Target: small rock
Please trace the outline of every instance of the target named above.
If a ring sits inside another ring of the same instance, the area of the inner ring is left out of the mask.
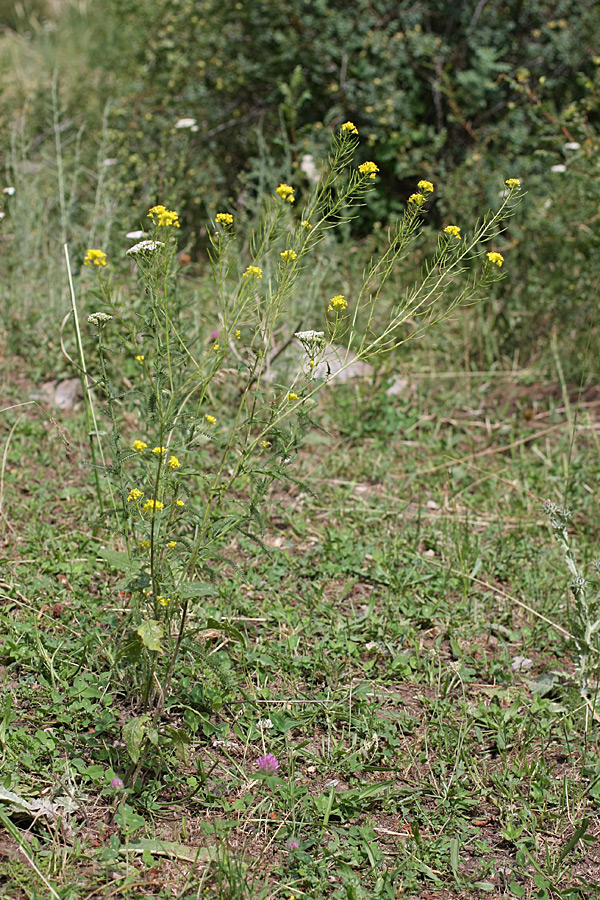
[[[533,665],[533,661],[531,659],[521,656],[517,656],[512,658],[511,669],[515,672],[527,671],[531,669]]]

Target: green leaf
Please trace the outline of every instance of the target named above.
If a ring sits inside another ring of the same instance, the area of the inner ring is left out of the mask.
[[[171,738],[175,754],[183,763],[187,763],[189,759],[189,749],[191,741],[189,736],[186,730],[182,728],[176,728],[168,725],[165,730],[166,734]]]
[[[131,853],[142,856],[145,850],[156,856],[168,857],[190,862],[209,859],[212,855],[210,850],[205,848],[199,848],[195,849],[176,842],[164,841],[142,838],[121,847],[119,851],[123,855]]]
[[[241,643],[245,646],[246,642],[244,635],[235,627],[227,622],[221,621],[209,616],[206,623],[207,628],[218,630],[220,630]]]
[[[575,847],[579,840],[585,836],[589,823],[589,818],[584,818],[572,836],[562,849],[558,861],[562,863],[565,858]]]
[[[141,746],[145,736],[146,724],[149,720],[149,716],[144,716],[132,719],[125,723],[122,730],[123,736],[126,746],[127,751],[133,763],[136,764],[140,758]]]
[[[184,599],[213,595],[217,594],[217,590],[214,585],[199,582],[195,583],[188,583],[180,585],[177,589],[179,596]]]
[[[163,628],[162,624],[155,620],[145,620],[137,629],[137,633],[145,647],[151,651],[160,651],[162,648],[161,640],[163,635]]]
[[[129,572],[139,570],[140,566],[138,561],[132,560],[128,554],[107,549],[103,549],[99,551],[98,555],[112,566],[120,571]]]

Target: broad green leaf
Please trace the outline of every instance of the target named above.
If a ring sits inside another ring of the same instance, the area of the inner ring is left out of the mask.
[[[163,633],[163,628],[162,624],[155,620],[145,620],[137,629],[137,633],[145,647],[151,651],[160,651],[162,647],[161,641]]]
[[[145,736],[146,724],[149,720],[148,716],[141,717],[132,719],[126,722],[122,730],[123,736],[126,746],[127,751],[133,763],[136,764],[140,758],[141,746]]]
[[[99,551],[98,555],[112,566],[120,571],[129,572],[135,570],[139,570],[140,566],[139,562],[131,559],[129,555],[125,553],[107,549],[103,549]]]
[[[189,759],[189,755],[190,737],[185,729],[168,726],[166,729],[166,734],[170,737],[173,742],[175,755],[183,762],[187,763]]]

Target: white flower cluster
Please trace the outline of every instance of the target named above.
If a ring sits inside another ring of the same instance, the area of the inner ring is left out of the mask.
[[[136,255],[143,252],[145,254],[154,252],[160,248],[165,246],[163,242],[159,241],[145,240],[136,244],[126,251],[127,255]]]
[[[106,313],[100,312],[96,312],[89,315],[87,319],[88,323],[96,327],[102,328],[114,317]]]

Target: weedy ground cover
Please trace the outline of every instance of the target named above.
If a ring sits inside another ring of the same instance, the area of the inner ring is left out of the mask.
[[[4,189],[0,435],[0,621],[0,896],[11,898],[352,898],[586,898],[600,895],[598,726],[595,479],[598,471],[598,395],[593,387],[569,385],[563,373],[591,368],[564,349],[573,335],[557,332],[549,343],[552,366],[523,369],[499,355],[498,308],[458,309],[488,293],[518,254],[527,273],[519,298],[540,287],[540,308],[562,279],[539,191],[531,202],[544,250],[542,263],[526,223],[501,236],[520,189],[518,180],[492,174],[474,203],[477,180],[458,172],[439,203],[427,177],[390,202],[379,194],[372,216],[391,205],[404,210],[396,228],[353,239],[348,220],[376,182],[379,166],[358,156],[354,124],[338,127],[321,183],[296,185],[298,144],[280,153],[290,174],[254,160],[240,202],[204,201],[216,211],[206,230],[177,242],[179,215],[158,197],[149,212],[129,197],[170,187],[172,200],[199,172],[186,170],[194,126],[173,127],[152,160],[129,159],[130,174],[111,153],[109,90],[118,87],[91,58],[115,24],[109,15],[86,39],[87,10],[68,6],[68,39],[47,28],[3,35],[1,64],[8,77],[1,113],[14,121]],[[594,239],[593,136],[586,112],[596,82],[589,80],[562,125],[552,119],[552,148],[572,129],[585,145],[569,140],[570,177],[554,222],[561,252],[576,260],[568,290],[594,283],[578,228],[563,242],[565,216],[588,216]],[[53,408],[55,380],[82,374],[82,394],[68,410]],[[299,72],[286,90],[285,120],[293,120],[302,83]],[[468,220],[485,195],[494,211],[477,226]],[[158,173],[156,186],[135,181],[140,170]],[[528,91],[529,72],[505,80]],[[85,136],[83,109],[96,124],[89,142]],[[62,44],[77,75],[56,58]],[[156,127],[150,112],[136,140]],[[525,302],[514,320],[533,315]],[[420,229],[431,208],[433,227]]]
[[[240,535],[225,543],[213,593],[196,608],[164,708],[172,744],[153,746],[132,786],[121,787],[131,763],[122,732],[138,705],[125,665],[112,649],[131,601],[101,560],[106,536],[94,533],[90,508],[96,505],[82,408],[49,419],[47,412],[31,405],[2,420],[3,435],[2,738],[3,894],[8,897],[461,897],[594,897],[598,868],[596,816],[599,779],[595,705],[581,700],[560,547],[552,545],[540,506],[543,496],[563,496],[566,460],[570,464],[581,564],[593,560],[597,541],[588,482],[597,468],[595,393],[580,398],[581,418],[573,427],[555,385],[532,385],[530,375],[508,372],[480,378],[410,376],[402,395],[385,393],[390,381],[333,386],[319,400],[325,431],[313,430],[298,463],[298,483],[274,491],[265,513],[264,549]],[[24,370],[12,383],[16,403],[32,388]],[[47,809],[14,810],[15,798]],[[410,361],[417,373],[422,362],[415,350]]]

